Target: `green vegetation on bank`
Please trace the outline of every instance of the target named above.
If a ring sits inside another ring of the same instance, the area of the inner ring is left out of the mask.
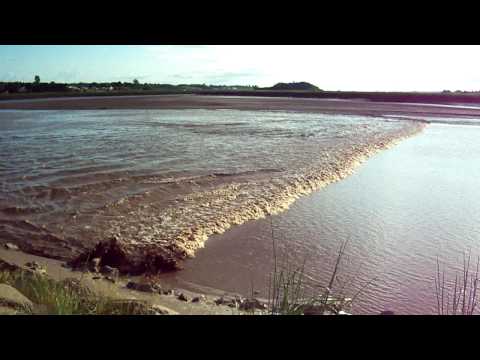
[[[242,85],[217,85],[195,84],[182,84],[174,85],[170,84],[148,83],[140,83],[136,78],[131,82],[91,82],[67,83],[41,82],[40,77],[36,76],[34,82],[0,82],[0,95],[19,94],[57,93],[80,94],[105,93],[142,92],[151,92],[149,91],[179,93],[203,91],[236,91],[257,90],[258,86]]]
[[[158,314],[148,303],[136,300],[118,300],[95,294],[91,291],[78,280],[73,278],[60,281],[56,281],[44,275],[21,270],[12,271],[4,270],[0,272],[0,284],[8,285],[17,290],[34,304],[33,306],[23,307],[17,308],[19,314],[52,315],[141,315]]]
[[[161,83],[140,83],[138,79],[135,79],[131,82],[88,82],[66,83],[42,82],[40,76],[36,75],[33,82],[0,82],[0,95],[4,97],[11,95],[22,95],[26,98],[28,94],[67,94],[71,95],[104,94],[119,94],[130,93],[134,94],[139,93],[170,93],[174,94],[178,93],[227,92],[243,92],[277,90],[282,91],[286,90],[291,91],[319,91],[319,88],[307,82],[278,83],[272,87],[261,88],[255,85],[218,85],[196,84],[180,84],[176,85]]]

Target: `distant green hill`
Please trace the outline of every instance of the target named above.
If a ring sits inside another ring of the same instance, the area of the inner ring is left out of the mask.
[[[307,82],[293,82],[291,83],[278,83],[273,86],[269,88],[265,88],[265,89],[274,90],[288,90],[315,91],[322,91],[318,87],[314,85]]]

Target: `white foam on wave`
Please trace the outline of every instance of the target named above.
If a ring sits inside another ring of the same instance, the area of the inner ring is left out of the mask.
[[[159,247],[171,249],[179,257],[192,257],[198,249],[204,247],[206,241],[210,235],[223,233],[233,225],[239,225],[248,221],[279,213],[288,209],[293,202],[300,197],[311,193],[352,174],[356,168],[370,157],[380,151],[395,145],[402,140],[418,133],[425,127],[425,123],[405,120],[400,127],[388,132],[376,132],[369,135],[368,142],[363,139],[339,149],[330,149],[319,155],[319,159],[310,166],[290,172],[281,173],[271,177],[227,183],[208,189],[194,191],[187,195],[176,199],[175,204],[155,212],[147,205],[135,207],[125,216],[111,220],[108,235],[121,239],[126,248],[133,252]]]

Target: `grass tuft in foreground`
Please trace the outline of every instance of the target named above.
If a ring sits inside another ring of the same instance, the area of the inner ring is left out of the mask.
[[[127,300],[116,300],[94,294],[77,279],[68,279],[58,282],[43,275],[22,271],[0,271],[0,283],[7,284],[15,288],[35,304],[34,309],[23,311],[27,314],[70,315],[143,315],[156,313],[146,302]]]
[[[435,280],[436,311],[438,315],[473,315],[477,306],[478,302],[479,269],[480,263],[480,257],[477,257],[476,266],[471,270],[471,251],[468,255],[464,253],[463,258],[463,264],[462,273],[456,272],[454,281],[446,281],[444,268],[440,272],[440,263],[437,256],[437,270]]]
[[[274,267],[269,280],[268,297],[268,305],[269,313],[273,315],[306,315],[341,314],[350,311],[352,304],[375,279],[368,281],[351,297],[347,297],[343,292],[345,288],[352,284],[355,279],[342,283],[339,278],[340,270],[340,265],[347,246],[347,241],[342,243],[336,258],[336,262],[331,274],[327,286],[315,285],[316,291],[311,291],[311,284],[313,280],[306,275],[305,270],[305,259],[301,265],[295,265],[285,256],[281,263],[278,259],[276,242],[273,230],[272,219],[271,221]],[[334,289],[337,284],[341,285],[339,289]]]

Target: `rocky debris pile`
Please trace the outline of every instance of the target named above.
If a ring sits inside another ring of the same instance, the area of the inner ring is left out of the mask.
[[[126,274],[137,275],[147,273],[155,273],[173,271],[181,269],[178,256],[178,251],[170,247],[164,247],[144,249],[140,246],[133,246],[121,242],[117,236],[114,236],[107,241],[98,243],[95,248],[80,255],[67,264],[75,269],[88,269],[95,272],[100,272],[100,268],[106,266],[117,269],[119,273]],[[92,264],[93,259],[96,261]]]
[[[14,314],[17,313],[32,313],[34,305],[33,302],[26,297],[16,289],[10,285],[4,284],[0,284],[0,307],[4,308],[3,310],[4,314],[9,312],[5,308],[10,308],[10,313]]]

